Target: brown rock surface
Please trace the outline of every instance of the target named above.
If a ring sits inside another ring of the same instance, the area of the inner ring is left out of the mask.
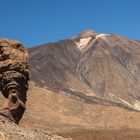
[[[12,40],[4,38],[0,38],[0,59],[1,61],[0,66],[1,70],[0,68],[1,73],[3,71],[12,70],[14,69],[15,70],[25,73],[26,76],[26,69],[28,72],[28,63],[29,57],[27,49],[18,41],[16,40]]]
[[[28,89],[28,82],[29,78],[28,69],[28,59],[29,61],[28,53],[27,49],[18,41],[4,38],[0,38],[0,89],[6,100],[3,105],[0,109],[0,115],[2,115],[8,118],[16,123],[19,123],[20,119],[21,119],[23,114],[25,110],[26,94],[26,93]]]

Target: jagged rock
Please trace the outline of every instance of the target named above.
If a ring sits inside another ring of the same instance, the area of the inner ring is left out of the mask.
[[[35,128],[31,130],[20,126],[10,121],[4,117],[2,116],[0,116],[0,140],[71,140],[69,139],[65,139],[61,137],[50,133],[49,131],[41,129]]]
[[[29,55],[27,50],[20,42],[16,40],[12,40],[4,38],[0,38],[0,74],[4,71],[11,70],[15,70],[20,72],[24,75],[25,75],[27,79],[29,79],[28,74],[28,65]]]
[[[5,103],[4,103],[2,108],[0,108],[0,115],[2,115],[8,118],[16,123],[19,123],[20,119],[21,119],[23,114],[25,110],[26,94],[26,93],[28,89],[28,82],[29,78],[28,69],[28,52],[27,50],[19,41],[7,39],[5,38],[0,38],[0,89],[2,92],[2,93],[6,99]]]

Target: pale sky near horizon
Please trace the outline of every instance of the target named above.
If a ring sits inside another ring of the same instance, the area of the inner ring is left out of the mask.
[[[67,38],[69,38],[75,35],[84,30],[90,29],[95,31],[99,33],[108,33],[119,34],[119,35],[138,40],[140,40],[140,0],[0,0],[0,37],[3,37],[20,40],[26,47],[31,47],[46,43],[53,42]]]

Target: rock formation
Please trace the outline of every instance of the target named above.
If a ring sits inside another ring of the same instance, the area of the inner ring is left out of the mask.
[[[29,78],[28,71],[28,53],[26,48],[19,42],[15,40],[11,40],[3,38],[0,38],[0,89],[6,100],[3,105],[3,106],[0,110],[0,114],[8,118],[16,123],[19,123],[20,119],[21,119],[23,114],[25,110],[26,94],[26,92],[28,88],[28,82]]]

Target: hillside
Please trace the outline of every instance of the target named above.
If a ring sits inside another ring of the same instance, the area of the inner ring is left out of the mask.
[[[85,129],[117,129],[132,128],[139,129],[140,127],[140,113],[138,112],[123,109],[119,107],[105,106],[97,104],[93,104],[92,102],[85,102],[85,100],[81,100],[80,98],[75,99],[75,97],[71,96],[66,95],[68,94],[63,93],[59,93],[53,92],[49,90],[40,88],[39,87],[35,87],[31,85],[30,88],[28,98],[27,109],[23,119],[22,120],[21,124],[28,127],[32,127],[32,126],[41,128],[46,129],[57,132],[69,132],[70,130]]]

